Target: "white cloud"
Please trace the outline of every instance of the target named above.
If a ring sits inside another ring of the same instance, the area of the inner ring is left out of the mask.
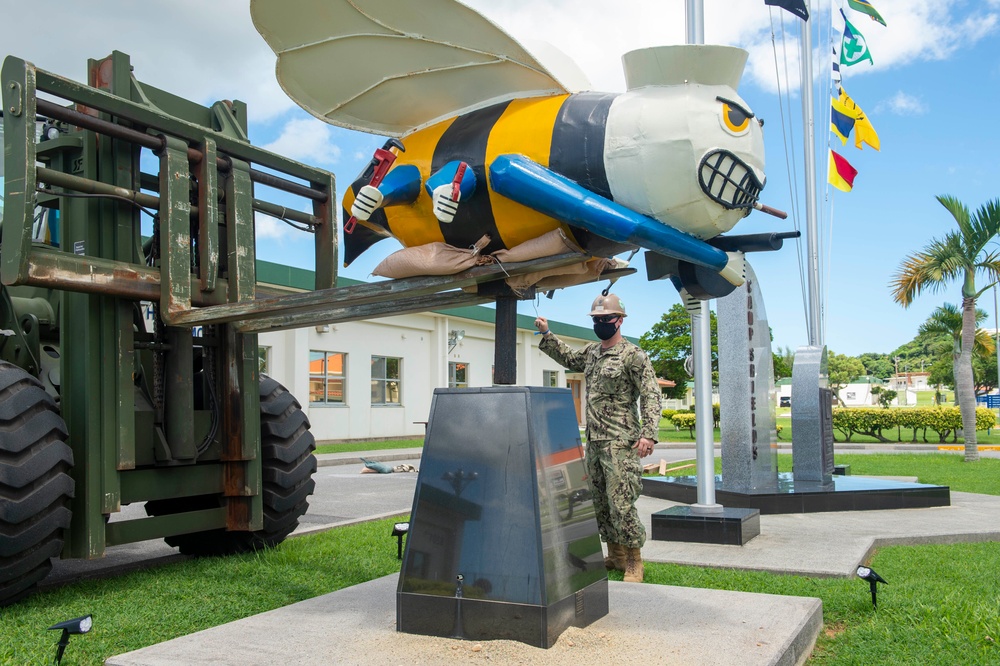
[[[247,102],[251,121],[268,120],[292,108],[293,104],[278,86],[274,76],[274,55],[253,28],[246,0],[173,0],[169,2],[136,2],[132,0],[90,0],[83,2],[56,0],[46,6],[47,14],[7,7],[0,25],[0,42],[3,52],[21,57],[44,69],[75,80],[86,81],[87,58],[103,58],[116,49],[129,54],[138,80],[202,104],[209,104],[220,99],[239,99]]]
[[[498,25],[519,41],[536,40],[548,41],[571,57],[590,79],[596,90],[619,91],[626,89],[620,56],[631,50],[666,44],[682,44],[685,39],[683,2],[651,2],[647,0],[619,0],[611,10],[606,0],[538,0],[531,2],[520,0],[464,0],[471,6]],[[767,13],[754,3],[705,2],[706,43],[738,44],[747,36],[761,32],[767,24]]]
[[[133,0],[54,1],[46,5],[59,20],[45,22],[45,39],[38,38],[37,13],[8,11],[0,25],[0,41],[5,52],[26,58],[42,68],[78,80],[85,79],[86,57],[101,58],[115,49],[131,54],[137,79],[205,105],[221,98],[247,101],[252,122],[275,119],[295,106],[275,82],[274,70],[275,56],[251,23],[248,0],[180,0],[138,3]],[[684,42],[684,3],[658,0],[619,0],[612,8],[606,0],[464,0],[519,40],[548,40],[575,60],[598,90],[617,91],[625,87],[619,56],[632,49]],[[915,61],[947,59],[958,49],[989,38],[1000,30],[1000,0],[976,3],[943,3],[938,0],[880,0],[878,8],[890,26],[877,25],[856,12],[847,12],[868,42],[876,62],[874,69],[861,64],[850,69],[851,76],[909,64]],[[801,23],[785,11],[754,1],[705,0],[705,41],[742,46],[751,54],[745,78],[768,90],[775,90],[774,57],[771,44],[772,16],[777,47],[782,48],[782,23],[788,52],[791,89],[798,88],[797,33]],[[830,21],[815,11],[811,23]],[[825,52],[827,46],[815,43],[816,53]]]
[[[957,17],[956,3],[942,3],[937,0],[882,0],[878,6],[880,14],[885,18],[887,26],[878,25],[857,12],[848,12],[848,19],[863,35],[872,53],[875,67],[889,68],[908,65],[921,60],[945,60],[961,48],[971,46],[997,31],[1000,26],[1000,15],[995,11],[985,10],[981,7],[961,18]],[[862,64],[850,68],[851,74],[864,72],[869,66]],[[843,20],[838,14],[834,23],[836,31],[843,28]],[[993,3],[995,9],[999,4]]]
[[[260,212],[255,212],[254,216],[256,239],[259,244],[262,241],[273,241],[280,244],[294,233],[299,233],[291,227],[282,221],[278,219]]]
[[[908,94],[902,91],[898,91],[895,95],[885,100],[880,101],[876,106],[875,111],[878,113],[888,112],[896,115],[903,115],[907,116],[920,115],[927,113],[928,109],[927,105],[919,98]]]
[[[298,118],[287,122],[277,139],[262,148],[295,160],[316,165],[328,165],[338,161],[342,150],[333,143],[330,126],[318,120],[311,118]]]
[[[625,86],[619,55],[634,49],[666,44],[679,44],[685,41],[684,3],[678,2],[652,2],[648,0],[619,0],[611,11],[606,0],[464,0],[520,41],[531,39],[547,40],[568,54],[590,78],[596,90],[621,91]],[[1000,27],[1000,0],[993,0],[959,19],[958,12],[969,7],[935,0],[879,0],[878,9],[889,25],[887,29],[859,13],[848,10],[849,19],[864,35],[876,62],[871,71],[908,65],[917,60],[941,60],[996,33]],[[787,53],[789,83],[782,81],[782,88],[796,90],[799,86],[798,51],[800,21],[781,9],[765,7],[760,1],[705,0],[705,42],[739,46],[751,52],[745,77],[766,90],[775,91],[775,48],[783,79]],[[814,37],[814,68],[820,76],[827,76],[827,39]],[[809,24],[830,24],[830,19],[814,10]],[[866,74],[867,64],[851,67],[850,75]],[[833,22],[838,35],[844,25],[838,11]]]

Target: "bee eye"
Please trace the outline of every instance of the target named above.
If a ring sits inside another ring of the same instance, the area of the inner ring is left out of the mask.
[[[721,115],[722,123],[729,132],[738,135],[744,134],[749,128],[750,120],[754,117],[753,113],[738,103],[722,97],[717,97],[717,100],[722,104]]]
[[[723,121],[730,130],[736,133],[740,133],[744,131],[748,128],[750,119],[742,109],[731,105],[727,103],[723,103]]]

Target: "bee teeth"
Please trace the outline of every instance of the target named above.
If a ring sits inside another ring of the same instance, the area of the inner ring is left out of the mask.
[[[729,209],[752,207],[759,195],[761,186],[756,177],[747,165],[734,155],[726,151],[718,150],[704,156],[699,171],[699,180],[703,191],[716,202]]]

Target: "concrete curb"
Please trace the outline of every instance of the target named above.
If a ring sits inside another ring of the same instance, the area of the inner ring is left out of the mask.
[[[360,457],[380,462],[392,462],[396,461],[417,459],[421,458],[422,449],[413,449],[412,452],[401,453],[401,452],[382,453],[370,451],[352,452],[348,454],[316,454],[317,464],[320,467],[355,464],[364,465]]]

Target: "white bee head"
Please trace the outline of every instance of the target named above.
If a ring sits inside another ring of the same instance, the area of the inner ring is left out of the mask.
[[[710,238],[729,230],[749,212],[765,182],[763,136],[760,123],[736,91],[748,54],[741,49],[719,46],[689,45],[658,47],[630,52],[623,59],[629,91],[617,98],[610,108],[605,148],[605,162],[611,191],[617,203],[701,238]]]

